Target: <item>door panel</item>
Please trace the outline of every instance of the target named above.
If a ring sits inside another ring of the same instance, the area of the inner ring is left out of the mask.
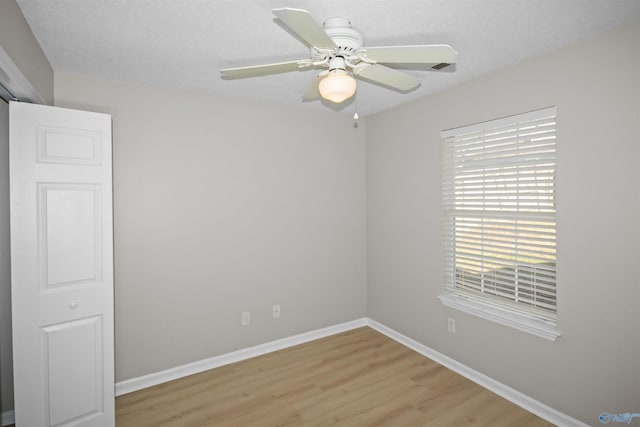
[[[41,268],[42,285],[44,289],[73,284],[94,283],[100,282],[101,258],[100,254],[101,242],[101,226],[102,222],[100,205],[101,195],[101,186],[93,184],[47,184],[39,183],[38,189],[40,204],[38,210],[40,230]]]
[[[101,416],[103,412],[103,381],[101,367],[103,363],[102,334],[103,325],[101,315],[89,318],[71,321],[55,325],[42,327],[43,351],[48,363],[43,381],[48,384],[47,395],[45,401],[49,401],[48,421],[46,425],[56,426],[72,422],[78,423],[93,418]],[[74,348],[73,355],[69,354],[68,348]]]
[[[15,410],[16,425],[20,427],[61,426],[111,427],[115,424],[114,402],[113,261],[111,146],[111,120],[109,115],[37,105],[11,102],[10,107],[10,161],[12,292]]]
[[[100,144],[100,133],[86,130],[67,128],[59,128],[48,126],[38,126],[38,161],[42,162],[66,164],[100,164],[100,153],[101,149]]]

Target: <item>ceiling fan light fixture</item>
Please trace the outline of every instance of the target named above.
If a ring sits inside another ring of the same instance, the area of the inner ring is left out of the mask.
[[[326,99],[335,103],[340,103],[354,95],[356,90],[357,85],[355,79],[344,70],[340,69],[336,69],[329,71],[328,75],[319,82],[318,90],[322,98]]]

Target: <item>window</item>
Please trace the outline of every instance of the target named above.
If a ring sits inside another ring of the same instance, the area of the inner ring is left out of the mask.
[[[555,191],[556,153],[556,107],[545,109],[442,132],[443,146],[443,175],[442,190],[445,293],[439,298],[446,305],[553,340],[560,334],[556,329],[556,214]]]

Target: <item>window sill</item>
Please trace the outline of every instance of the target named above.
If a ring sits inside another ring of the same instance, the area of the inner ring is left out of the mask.
[[[486,304],[465,297],[450,293],[448,293],[438,297],[445,306],[453,308],[515,329],[553,341],[562,334],[556,327],[556,326],[542,320],[514,312],[509,310]]]

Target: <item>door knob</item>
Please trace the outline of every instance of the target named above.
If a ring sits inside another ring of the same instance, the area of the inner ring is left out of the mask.
[[[75,309],[78,308],[79,304],[77,301],[72,301],[69,305],[69,306],[71,309]]]

